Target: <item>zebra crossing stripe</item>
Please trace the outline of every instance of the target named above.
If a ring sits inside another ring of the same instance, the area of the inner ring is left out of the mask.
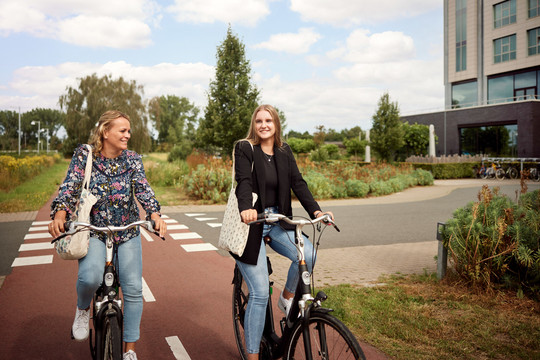
[[[53,249],[55,245],[50,243],[51,242],[42,242],[40,243],[21,244],[20,249],[19,247],[19,252],[24,251],[44,250]]]
[[[52,238],[52,236],[48,233],[35,233],[33,234],[29,234],[25,235],[24,240],[33,239],[43,239]]]
[[[21,257],[15,258],[12,264],[12,267],[23,266],[35,265],[48,264],[52,263],[53,259],[53,255],[42,255],[44,256],[39,256]]]
[[[146,282],[144,278],[142,278],[142,287],[143,297],[146,302],[155,302],[156,300]]]
[[[214,251],[219,250],[211,244],[209,243],[200,243],[198,244],[191,244],[181,245],[183,249],[187,252],[191,252],[210,251]]]
[[[202,236],[195,232],[187,232],[183,233],[171,233],[170,236],[175,240],[179,240],[196,239],[200,239],[203,237]]]
[[[191,360],[191,359],[187,352],[185,348],[178,337],[179,336],[170,336],[165,338],[176,360]]]

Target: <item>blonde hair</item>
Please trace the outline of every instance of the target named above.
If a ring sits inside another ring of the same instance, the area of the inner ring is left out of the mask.
[[[271,115],[275,128],[274,141],[274,145],[281,149],[283,142],[281,136],[281,124],[279,116],[277,110],[272,106],[267,104],[263,104],[258,106],[255,110],[252,115],[250,126],[246,139],[254,145],[260,144],[260,138],[257,134],[255,124],[256,116],[259,111],[267,111]]]
[[[89,144],[94,146],[94,153],[99,153],[103,149],[103,145],[104,133],[109,130],[112,126],[113,121],[119,118],[124,118],[130,122],[129,116],[117,110],[109,110],[102,114],[99,119],[94,130],[93,131],[90,138]]]

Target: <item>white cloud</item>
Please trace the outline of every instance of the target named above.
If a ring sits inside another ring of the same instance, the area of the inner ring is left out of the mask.
[[[337,49],[329,53],[329,56],[334,57],[342,58],[347,61],[358,63],[376,63],[396,61],[401,61],[413,58],[415,54],[414,42],[412,38],[400,32],[395,32],[391,31],[372,34],[370,37],[370,30],[360,29],[352,32],[346,42],[346,49]]]
[[[392,21],[393,19],[405,17],[412,17],[420,14],[425,13],[442,6],[441,2],[432,0],[380,0],[376,1],[360,0],[353,1],[349,0],[291,0],[291,10],[300,13],[303,20],[331,24],[339,26],[350,26]]]
[[[301,28],[298,33],[284,33],[272,35],[269,40],[253,46],[255,48],[273,50],[271,51],[285,52],[295,54],[302,54],[308,52],[310,47],[320,39],[321,35],[316,32],[311,28]]]
[[[144,86],[144,95],[146,99],[167,94],[187,97],[198,106],[203,107],[206,103],[206,96],[205,92],[214,74],[214,67],[201,63],[185,63],[179,64],[163,63],[152,66],[134,66],[123,61],[102,64],[69,62],[53,66],[29,66],[17,69],[13,75],[13,80],[8,84],[8,89],[21,95],[0,96],[0,108],[7,108],[16,104],[26,111],[36,107],[53,108],[58,108],[58,98],[65,93],[68,86],[76,88],[79,83],[78,79],[96,73],[99,77],[111,74],[114,79],[121,76],[127,81],[135,80],[137,84]]]
[[[132,0],[128,1],[116,0],[96,0],[92,1],[74,0],[3,0],[0,4],[0,36],[8,36],[12,33],[28,33],[33,36],[51,38],[77,45],[94,47],[131,48],[139,48],[151,43],[150,37],[151,33],[148,23],[155,25],[160,20],[159,5],[151,0]]]
[[[268,5],[268,0],[230,0],[226,1],[220,0],[175,0],[173,5],[169,6],[167,10],[175,15],[176,20],[180,22],[197,23],[212,23],[216,22],[233,23],[238,23],[253,26],[261,19],[270,13]]]

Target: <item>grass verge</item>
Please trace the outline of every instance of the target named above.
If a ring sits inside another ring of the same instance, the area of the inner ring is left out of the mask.
[[[34,211],[38,210],[46,203],[59,187],[65,176],[70,161],[64,159],[59,162],[46,169],[40,174],[30,180],[25,182],[8,192],[0,192],[0,213],[4,213],[28,211]]]
[[[371,344],[393,358],[402,359],[540,359],[540,304],[528,299],[518,299],[515,294],[500,292],[488,294],[477,293],[452,280],[437,281],[435,275],[410,275],[385,279],[387,286],[369,288],[344,285],[323,288],[329,298],[324,305],[335,310],[335,315],[344,321],[357,337]]]

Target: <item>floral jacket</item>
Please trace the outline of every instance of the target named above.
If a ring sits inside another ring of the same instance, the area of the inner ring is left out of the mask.
[[[91,191],[98,199],[90,214],[90,222],[97,226],[121,226],[140,219],[139,211],[134,196],[146,212],[148,220],[153,212],[160,213],[160,206],[146,178],[141,156],[134,151],[124,150],[119,157],[110,159],[100,154],[93,154],[93,164],[90,185]],[[65,179],[60,187],[58,196],[54,199],[51,205],[51,219],[58,210],[66,210],[68,221],[75,213],[76,205],[80,195],[88,153],[86,145],[81,145],[75,151]],[[115,242],[124,242],[140,234],[138,227],[121,232],[115,233]],[[91,236],[105,241],[107,235],[91,231]]]

